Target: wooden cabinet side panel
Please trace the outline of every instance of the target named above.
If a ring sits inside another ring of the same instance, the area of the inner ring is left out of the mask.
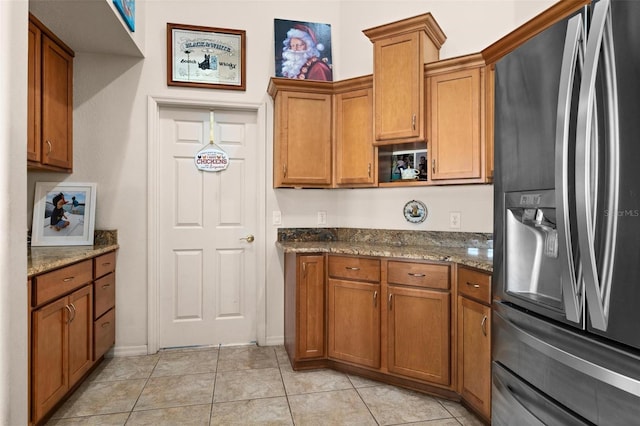
[[[297,273],[298,269],[297,264],[297,257],[295,253],[285,253],[284,264],[284,345],[292,363],[296,356],[296,339],[297,329],[296,325],[297,311],[297,282],[298,278]]]
[[[491,399],[491,308],[464,297],[458,297],[458,368],[460,384],[459,388],[462,398],[479,411],[486,419],[490,419]]]
[[[325,295],[324,278],[325,274],[324,261],[324,256],[320,255],[313,256],[300,256],[298,265],[299,271],[299,281],[297,299],[298,303],[298,348],[297,352],[300,359],[325,357],[325,314]]]
[[[41,32],[39,28],[31,22],[29,22],[28,43],[28,85],[27,140],[27,160],[37,162],[41,162]]]
[[[451,384],[450,375],[450,293],[444,292],[389,286],[388,313],[388,355],[389,371],[443,385]]]
[[[73,103],[72,95],[73,91],[73,58],[63,49],[47,37],[43,35],[42,44],[42,127],[43,149],[42,162],[47,165],[60,167],[66,169],[72,169],[72,125]]]
[[[335,112],[335,185],[364,184],[369,184],[373,185],[376,181],[375,174],[375,149],[373,143],[373,89],[364,89],[351,92],[337,94],[335,98],[336,103]]]
[[[69,329],[68,361],[70,387],[72,386],[92,367],[93,356],[93,285],[88,285],[69,295],[69,303],[72,309],[72,315],[71,320],[68,325]]]
[[[332,99],[331,95],[293,92],[291,93],[282,93],[282,102],[279,106],[281,127],[278,131],[280,143],[280,167],[282,167],[282,184],[330,186],[331,182],[331,129]]]
[[[69,388],[69,384],[67,372],[68,368],[68,331],[67,322],[69,318],[69,312],[66,307],[69,298],[62,298],[43,307],[33,312],[32,321],[33,331],[32,336],[33,340],[32,345],[32,419],[35,423],[52,408],[65,394]]]
[[[481,178],[481,123],[480,70],[476,68],[430,77],[431,134],[432,158],[432,180],[445,179]]]
[[[329,279],[328,286],[328,343],[328,357],[375,368],[380,368],[380,286],[376,284],[363,283]]]

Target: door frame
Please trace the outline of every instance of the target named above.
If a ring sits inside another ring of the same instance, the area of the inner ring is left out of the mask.
[[[266,121],[267,107],[266,103],[248,103],[209,101],[205,100],[148,96],[147,103],[148,124],[147,169],[147,307],[147,354],[155,354],[159,349],[159,269],[160,265],[159,252],[159,188],[158,183],[159,179],[160,109],[166,107],[186,107],[248,111],[257,113],[257,152],[257,217],[255,234],[256,238],[256,338],[258,344],[266,344],[266,243],[265,239],[266,219],[266,186],[260,182],[268,182],[266,174],[266,163],[267,125]]]

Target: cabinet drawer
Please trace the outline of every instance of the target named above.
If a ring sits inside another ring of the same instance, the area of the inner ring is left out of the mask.
[[[113,272],[95,281],[94,286],[94,319],[97,319],[110,309],[115,306],[115,274]]]
[[[388,270],[387,281],[391,284],[409,285],[414,286],[441,289],[450,289],[450,267],[449,265],[393,261],[388,261]]]
[[[115,342],[115,308],[113,308],[94,322],[94,360],[96,360],[103,356]]]
[[[33,301],[33,307],[54,299],[91,281],[93,277],[92,272],[92,260],[87,260],[82,262],[55,270],[35,277],[35,287],[33,290],[35,297]]]
[[[94,277],[97,278],[115,270],[115,251],[99,256],[94,259]]]
[[[333,278],[341,278],[351,280],[374,282],[380,282],[380,259],[375,259],[341,256],[329,256],[329,276]]]
[[[458,267],[458,290],[459,294],[472,298],[489,305],[491,304],[491,275],[489,274],[462,267]]]

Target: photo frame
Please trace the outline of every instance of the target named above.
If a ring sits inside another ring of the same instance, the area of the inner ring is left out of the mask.
[[[96,194],[97,184],[93,183],[57,182],[36,182],[34,201],[31,242],[31,246],[56,246],[79,245],[93,245],[94,237]]]
[[[235,90],[246,90],[246,31],[242,30],[228,29],[167,23],[167,85],[200,88]]]
[[[124,20],[131,32],[135,32],[135,0],[112,0],[118,11]]]

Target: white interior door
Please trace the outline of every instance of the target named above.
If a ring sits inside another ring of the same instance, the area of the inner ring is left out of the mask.
[[[256,340],[257,246],[248,237],[257,231],[257,116],[256,112],[224,110],[214,111],[214,142],[230,155],[228,169],[218,172],[199,171],[195,166],[194,157],[209,141],[210,129],[210,110],[201,108],[161,107],[160,112],[158,206],[159,287],[159,348],[187,346],[246,343]]]

